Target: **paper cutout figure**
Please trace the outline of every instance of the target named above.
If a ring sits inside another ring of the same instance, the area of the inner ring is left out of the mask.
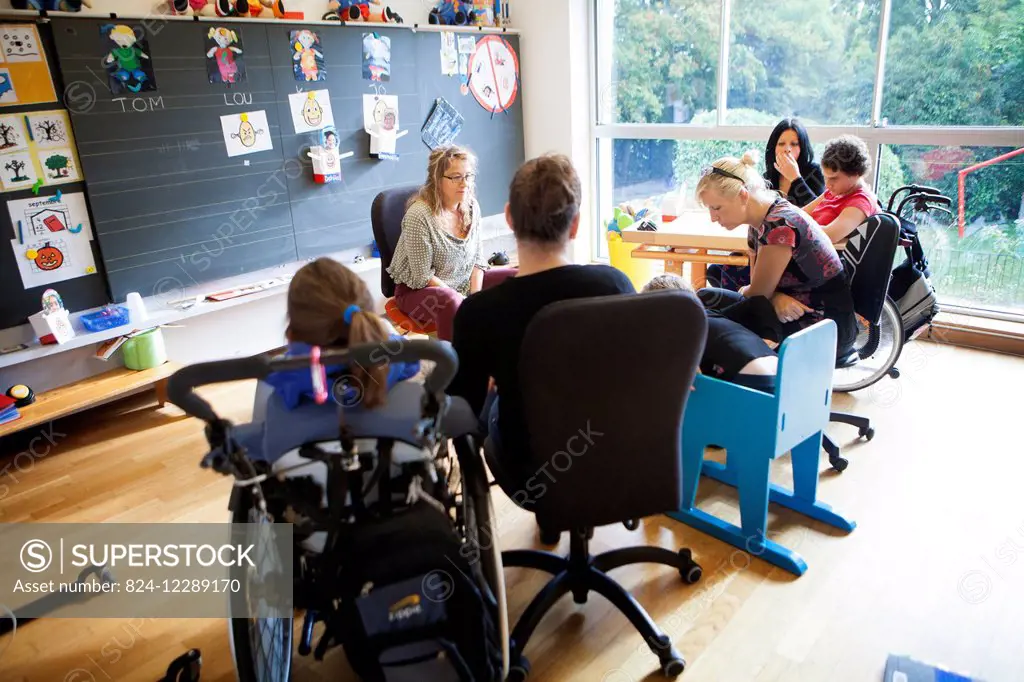
[[[42,310],[30,316],[29,321],[41,344],[47,345],[63,343],[73,338],[75,334],[68,312],[59,294],[54,289],[47,289],[42,295]]]
[[[5,25],[0,33],[0,48],[6,61],[11,63],[20,62],[42,61],[42,50],[39,40],[38,33],[31,24],[19,25]]]
[[[518,57],[509,43],[499,36],[492,35],[481,38],[469,60],[469,88],[480,105],[492,114],[503,112],[512,106],[518,93],[519,75]]]
[[[76,181],[80,178],[71,149],[57,149],[39,152],[38,157],[43,171],[45,184],[50,185]]]
[[[141,26],[133,28],[123,24],[105,24],[99,28],[104,40],[105,55],[102,60],[103,66],[107,69],[110,91],[116,96],[126,91],[134,93],[145,91],[153,91],[157,89],[149,49],[144,30]]]
[[[65,113],[58,111],[51,111],[44,114],[34,114],[27,117],[28,126],[32,137],[38,147],[55,147],[66,146],[69,142],[68,124]]]
[[[363,33],[363,65],[362,72],[364,80],[385,81],[390,81],[391,45],[390,37],[382,36],[378,32]]]
[[[18,102],[17,94],[14,88],[13,81],[9,69],[3,68],[0,71],[0,103],[7,104],[13,104]]]
[[[5,190],[22,189],[32,187],[38,178],[31,155],[24,152],[0,156],[0,175]]]
[[[24,131],[24,116],[7,116],[5,117],[0,117],[0,152],[7,153],[22,150],[26,150],[28,147],[27,137]]]
[[[258,111],[231,115],[221,116],[222,129],[228,154],[231,157],[274,149],[265,111]]]
[[[342,180],[341,166],[340,161],[355,154],[351,151],[343,154],[339,152],[339,144],[337,132],[333,126],[322,129],[319,146],[312,147],[308,153],[313,162],[313,171],[314,181],[318,183],[330,183]]]
[[[329,93],[326,89],[289,94],[289,104],[296,133],[314,132],[335,125]]]
[[[315,32],[308,30],[290,31],[291,42],[293,51],[293,67],[296,80],[301,82],[322,81],[326,79],[324,56],[319,36]]]
[[[242,42],[237,31],[222,27],[211,27],[206,36],[206,45],[207,69],[210,83],[236,84],[246,81],[246,76]]]
[[[424,125],[421,135],[423,142],[432,150],[440,146],[446,145],[452,142],[462,129],[464,122],[463,116],[444,98],[436,98],[435,107]]]
[[[396,152],[396,143],[397,139],[407,134],[408,130],[399,131],[399,123],[398,100],[397,96],[365,94],[364,99],[364,128],[371,137],[370,154],[382,159],[398,160],[399,156]]]

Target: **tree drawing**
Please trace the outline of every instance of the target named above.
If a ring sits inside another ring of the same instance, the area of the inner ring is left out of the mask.
[[[70,160],[65,155],[56,154],[55,155],[48,157],[45,162],[46,167],[53,172],[53,178],[69,177],[69,172]]]
[[[44,119],[36,124],[36,128],[39,133],[39,137],[38,141],[41,143],[56,143],[66,141],[64,130],[59,120]]]
[[[7,123],[0,123],[0,135],[3,139],[3,143],[0,147],[0,149],[7,149],[16,146],[18,138],[17,136],[15,127]]]
[[[27,181],[31,178],[22,175],[22,172],[27,165],[25,161],[15,159],[5,164],[5,168],[13,173],[14,176],[8,181],[13,182],[22,182]]]

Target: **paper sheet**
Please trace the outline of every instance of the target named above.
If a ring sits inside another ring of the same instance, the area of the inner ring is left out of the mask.
[[[25,289],[48,285],[74,278],[97,273],[90,240],[79,235],[73,235],[63,232],[63,236],[27,241],[23,245],[16,239],[11,240],[11,246],[19,271]]]
[[[79,181],[81,178],[75,162],[75,158],[70,149],[54,149],[38,152],[38,159],[44,175],[44,184],[53,185]]]
[[[270,131],[264,110],[221,116],[222,131],[224,136],[228,157],[234,157],[273,149]]]
[[[234,28],[224,27],[212,27],[205,33],[206,62],[209,82],[215,84],[234,84],[246,82],[246,73],[243,47],[240,32]]]
[[[11,74],[9,69],[5,68],[0,68],[0,104],[4,104],[8,105],[15,104],[19,102]]]
[[[326,80],[325,63],[325,58],[321,41],[318,34],[308,29],[290,32],[290,36],[294,76],[296,80],[301,82],[320,81]]]
[[[421,137],[425,144],[432,150],[440,146],[451,143],[460,132],[464,122],[462,115],[444,98],[436,98],[435,107],[426,122],[422,131]]]
[[[24,115],[11,115],[0,117],[0,153],[10,153],[18,151],[23,151],[28,149],[28,138],[25,127],[25,119]]]
[[[493,113],[506,111],[514,102],[518,93],[519,71],[518,57],[509,43],[499,36],[492,35],[481,39],[469,60],[469,87],[479,104],[485,109]]]
[[[10,154],[0,155],[0,178],[5,191],[31,188],[38,178],[34,162],[30,153],[26,152],[17,152]]]
[[[55,147],[64,147],[68,145],[70,137],[69,130],[69,124],[66,112],[60,111],[51,111],[40,114],[30,114],[26,117],[31,138],[39,148]]]
[[[57,101],[57,96],[48,64],[37,27],[30,23],[0,25],[0,98],[0,107],[8,107],[14,105],[40,104]]]
[[[115,97],[127,93],[134,93],[157,90],[157,86],[153,66],[153,56],[146,37],[145,28],[141,25],[113,24],[101,24],[100,28],[102,51],[101,63],[108,73],[108,84],[111,92]]]
[[[314,132],[335,125],[329,93],[327,89],[289,94],[289,103],[294,127],[296,133]]]
[[[440,32],[441,44],[440,52],[441,68],[441,74],[447,76],[455,76],[458,72],[458,55],[456,47],[455,34],[451,32]]]
[[[390,80],[391,66],[391,44],[390,37],[374,33],[363,33],[363,50],[362,73],[364,79],[383,82]]]
[[[55,195],[51,196],[9,201],[7,207],[10,216],[13,233],[11,237],[18,241],[18,229],[20,221],[23,240],[27,241],[50,236],[67,231],[76,237],[91,240],[93,236],[84,193],[80,192],[62,193],[59,201],[55,201]]]

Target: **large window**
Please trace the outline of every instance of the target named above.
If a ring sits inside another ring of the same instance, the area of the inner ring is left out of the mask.
[[[952,214],[917,215],[941,302],[985,312],[1024,316],[1024,154],[1011,154],[1024,144],[1024,0],[866,0],[846,3],[803,0],[769,3],[758,0],[597,0],[594,16],[597,189],[601,222],[622,202],[659,206],[666,193],[691,192],[700,168],[718,156],[756,149],[761,156],[770,131],[782,117],[799,116],[807,126],[818,157],[826,140],[844,132],[862,137],[875,157],[870,183],[884,203],[899,185],[914,182],[938,188],[952,200]],[[604,239],[596,239],[598,257],[605,257]],[[963,170],[962,222],[958,180]]]

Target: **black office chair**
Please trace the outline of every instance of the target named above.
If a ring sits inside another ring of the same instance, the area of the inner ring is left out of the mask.
[[[673,678],[682,672],[686,664],[671,642],[630,594],[606,573],[612,569],[635,563],[651,562],[675,567],[687,584],[700,580],[701,570],[685,547],[677,552],[651,546],[629,547],[591,556],[587,546],[595,527],[624,522],[680,508],[681,501],[681,437],[684,411],[707,337],[704,308],[693,293],[665,291],[638,296],[613,296],[562,301],[544,308],[529,325],[521,350],[520,377],[532,453],[523,470],[536,473],[515,486],[499,477],[498,482],[521,507],[536,514],[542,528],[571,533],[568,557],[540,550],[517,550],[502,552],[503,564],[547,571],[555,576],[525,610],[512,632],[510,681],[526,679],[530,666],[522,653],[539,622],[563,595],[571,592],[576,603],[586,603],[589,591],[600,593],[630,620],[659,659],[663,674]],[[494,453],[487,447],[488,458],[494,462]]]
[[[381,292],[385,299],[385,311],[388,318],[402,334],[415,333],[436,336],[436,326],[433,322],[417,321],[400,311],[394,298],[396,286],[386,269],[390,266],[401,232],[401,226],[409,199],[420,190],[420,185],[408,185],[383,191],[376,196],[371,207],[371,223],[374,236],[381,258]]]
[[[832,388],[840,392],[858,390],[870,385],[887,374],[898,378],[898,371],[894,366],[902,349],[903,341],[901,317],[897,306],[887,295],[900,234],[900,223],[894,215],[882,212],[868,218],[849,236],[845,249],[839,252],[844,265],[845,276],[850,285],[855,312],[867,323],[867,327],[861,330],[852,350],[838,360]],[[831,412],[830,421],[856,426],[860,436],[870,440],[875,435],[868,418],[841,412]],[[839,447],[827,435],[823,440],[823,446],[829,456],[830,463],[837,471],[844,471],[849,462],[841,456]]]

